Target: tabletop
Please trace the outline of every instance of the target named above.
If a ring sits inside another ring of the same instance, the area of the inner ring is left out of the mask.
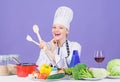
[[[84,82],[89,82],[94,80],[87,79],[85,80],[75,80],[71,79],[73,80],[64,79],[60,80],[62,79],[52,80],[33,80],[32,78],[28,77],[19,77],[16,75],[10,75],[8,76],[0,76],[0,81],[5,82],[16,82],[14,81],[19,82],[44,82],[42,81],[47,82],[53,81],[51,82],[55,81],[56,82],[79,82],[77,81]],[[95,80],[93,81],[96,82],[120,82],[120,79],[119,78],[117,79],[103,78],[104,79]]]

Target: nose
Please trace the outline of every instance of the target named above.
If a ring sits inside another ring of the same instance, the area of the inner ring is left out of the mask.
[[[57,28],[53,31],[55,32],[59,32],[59,29]]]

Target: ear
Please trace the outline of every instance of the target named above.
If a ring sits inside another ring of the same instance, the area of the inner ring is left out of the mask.
[[[67,36],[69,34],[69,30],[67,28],[66,32]]]
[[[66,38],[68,36],[69,32],[69,30],[66,30]]]
[[[66,34],[68,35],[69,33],[67,30]]]

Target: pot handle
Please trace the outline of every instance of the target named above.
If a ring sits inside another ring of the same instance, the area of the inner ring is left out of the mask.
[[[35,68],[39,66],[38,65],[34,65]]]
[[[19,67],[20,66],[15,66],[13,67],[18,69]]]

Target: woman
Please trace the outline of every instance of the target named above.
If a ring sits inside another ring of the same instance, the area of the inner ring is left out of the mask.
[[[69,31],[70,24],[72,20],[73,16],[73,12],[72,9],[69,8],[65,6],[60,6],[62,7],[59,7],[56,11],[54,18],[52,30],[53,38],[50,42],[46,42],[42,40],[40,43],[40,47],[41,49],[39,57],[36,63],[39,67],[43,64],[51,64],[59,68],[66,68],[70,67],[70,63],[72,58],[73,50],[78,50],[79,57],[80,57],[81,51],[81,46],[80,44],[76,42],[72,42],[67,39],[67,38]]]

